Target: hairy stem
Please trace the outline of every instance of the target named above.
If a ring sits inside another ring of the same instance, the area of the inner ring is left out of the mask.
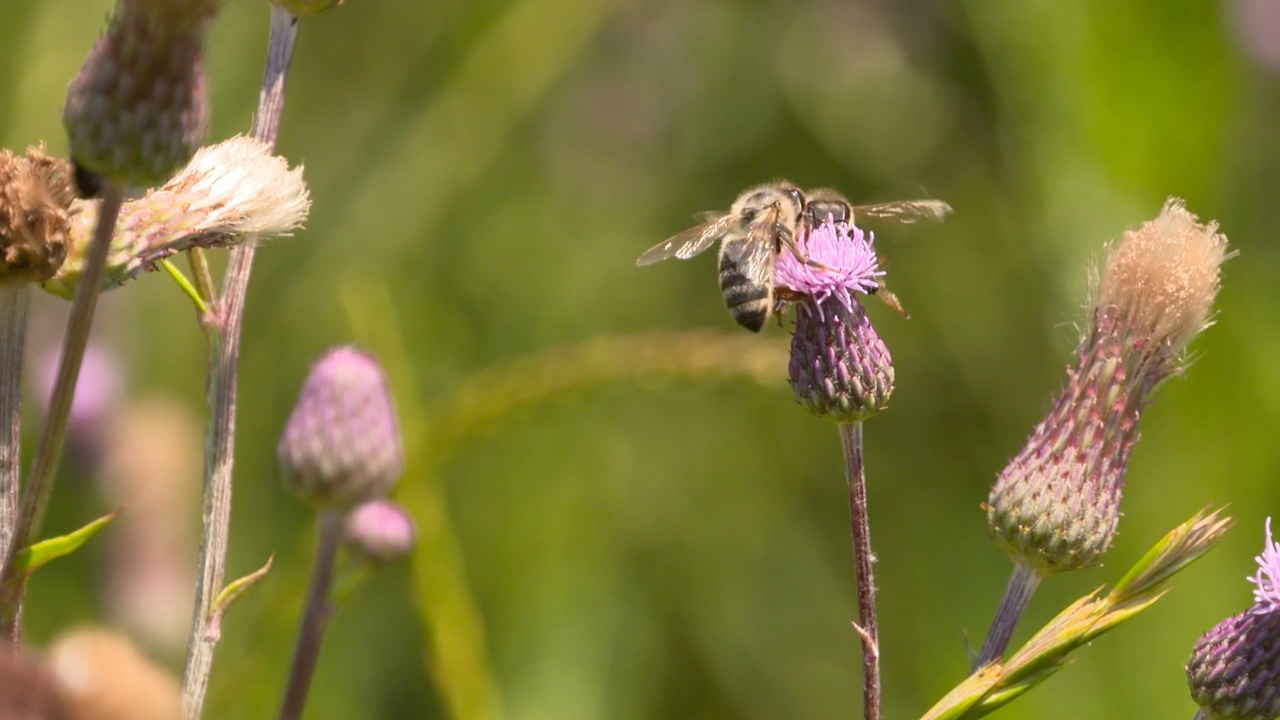
[[[211,343],[207,375],[209,416],[205,447],[205,485],[203,509],[203,531],[198,562],[199,576],[182,683],[184,720],[196,720],[201,715],[219,633],[209,631],[210,612],[225,577],[232,494],[237,374],[244,307],[257,238],[250,236],[232,250],[220,297],[214,304],[206,329]],[[253,137],[273,148],[283,107],[283,93],[297,30],[297,16],[272,4],[271,27],[266,66]]]
[[[842,447],[845,460],[851,522],[851,531],[858,595],[859,619],[856,628],[861,638],[863,654],[863,720],[881,720],[880,658],[878,642],[878,626],[874,595],[875,591],[867,496],[861,423],[839,424]]]
[[[4,557],[4,568],[0,580],[0,633],[16,645],[21,639],[20,613],[28,576],[18,570],[15,562],[19,551],[33,543],[39,537],[65,440],[67,422],[100,291],[114,227],[123,202],[124,189],[116,182],[106,182],[94,235],[86,256],[85,266],[73,298],[64,338],[59,367],[48,410],[20,506],[17,524]]]
[[[30,293],[29,287],[26,283],[0,287],[0,558],[6,557],[17,525],[19,496],[21,479],[20,450],[20,419],[23,364]]]
[[[982,648],[970,669],[974,671],[1002,657],[1010,642],[1017,625],[1040,582],[1041,578],[1031,567],[1021,562],[1016,562],[1008,584]]]
[[[313,571],[279,720],[300,720],[318,659],[323,637],[332,609],[330,598],[335,561],[342,534],[344,515],[334,511],[322,511],[318,518],[318,540]]]

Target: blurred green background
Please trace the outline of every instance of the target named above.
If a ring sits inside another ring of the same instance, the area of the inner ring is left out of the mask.
[[[1280,169],[1280,7],[1271,0],[1081,2],[500,0],[415,3],[354,1],[302,25],[278,150],[305,168],[315,204],[306,230],[264,247],[253,277],[243,347],[231,575],[246,574],[276,552],[276,569],[226,620],[205,717],[268,718],[278,705],[310,561],[313,516],[278,483],[274,445],[310,362],[332,345],[358,341],[387,361],[415,452],[400,489],[425,537],[413,560],[377,573],[332,622],[307,718],[446,718],[432,668],[471,679],[461,649],[436,668],[427,649],[454,615],[423,618],[423,608],[476,609],[506,719],[846,718],[860,715],[859,661],[844,485],[836,430],[798,409],[785,384],[784,328],[724,348],[726,373],[648,372],[634,346],[665,353],[653,335],[588,353],[585,367],[551,355],[563,393],[540,371],[496,387],[472,374],[598,336],[708,328],[739,336],[719,299],[712,256],[636,269],[634,257],[749,185],[778,177],[839,188],[859,203],[933,195],[956,208],[944,225],[880,233],[880,249],[910,321],[876,305],[870,313],[895,356],[898,384],[892,409],[866,426],[874,542],[878,553],[886,718],[916,718],[966,673],[965,642],[980,643],[1010,567],[987,537],[981,505],[991,481],[1048,407],[1076,341],[1089,264],[1108,240],[1156,214],[1169,194],[1220,225],[1241,255],[1227,264],[1217,323],[1197,343],[1187,378],[1169,381],[1150,410],[1130,470],[1121,535],[1105,567],[1044,583],[1016,640],[1077,596],[1118,576],[1167,530],[1205,505],[1229,503],[1239,526],[1157,606],[1084,650],[1072,666],[993,718],[1190,718],[1182,666],[1198,636],[1247,605],[1265,517],[1280,511],[1276,417],[1280,412],[1280,300],[1274,218]],[[42,141],[56,154],[67,148],[59,120],[64,91],[112,5],[106,0],[8,0],[0,10],[0,145],[16,149]],[[163,274],[150,274],[105,298],[97,329],[99,346],[118,357],[126,390],[111,411],[161,396],[202,418],[205,346],[189,303]],[[209,38],[214,140],[247,131],[257,100],[269,12],[265,1],[229,0]],[[102,620],[112,560],[106,540],[37,576],[27,610],[30,637],[39,643],[68,625]],[[48,530],[65,531],[113,505],[91,485],[92,459],[67,462]],[[508,414],[444,415],[461,386],[539,395]],[[43,301],[37,331],[56,338],[59,301]],[[749,378],[731,370],[757,353],[777,366]],[[193,490],[173,513],[196,518]],[[440,584],[454,567],[466,586]],[[592,372],[635,377],[594,383]]]

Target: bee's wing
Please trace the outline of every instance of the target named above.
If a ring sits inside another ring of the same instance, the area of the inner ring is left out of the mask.
[[[776,214],[766,213],[748,227],[746,235],[725,242],[721,250],[722,256],[732,262],[755,286],[772,286],[775,262],[777,254],[775,247]]]
[[[941,220],[953,210],[947,203],[934,199],[920,199],[889,202],[877,204],[851,206],[855,220],[859,217],[865,217],[905,224],[912,224],[920,220]]]
[[[706,222],[677,234],[645,252],[637,261],[637,266],[644,266],[674,257],[682,259],[688,259],[703,252],[727,233],[734,221],[731,215],[721,213]]]

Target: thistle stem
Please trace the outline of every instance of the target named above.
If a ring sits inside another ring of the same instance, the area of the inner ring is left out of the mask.
[[[1002,657],[1010,642],[1017,625],[1040,582],[1041,578],[1031,567],[1022,562],[1015,562],[1014,568],[990,629],[979,654],[972,664],[971,671],[976,671],[980,668]]]
[[[86,255],[85,266],[73,298],[64,338],[59,366],[48,410],[19,510],[16,527],[4,555],[3,572],[0,576],[0,634],[15,644],[21,643],[20,612],[27,576],[18,570],[15,562],[19,551],[33,543],[40,533],[65,439],[67,422],[103,279],[115,224],[123,202],[124,190],[117,182],[107,182],[104,187],[95,234]]]
[[[26,283],[0,287],[0,558],[6,557],[17,525],[21,476],[20,453],[20,433],[21,385],[30,291]]]
[[[1194,717],[1193,720],[1209,720],[1208,714],[1201,708]]]
[[[232,250],[220,298],[210,299],[212,310],[205,324],[211,347],[207,371],[209,419],[206,431],[205,486],[203,508],[203,530],[198,563],[200,572],[182,682],[184,720],[197,720],[201,714],[219,634],[209,628],[210,613],[225,576],[232,493],[237,374],[244,307],[257,238],[251,235]],[[283,93],[296,36],[297,17],[273,4],[266,66],[253,135],[273,149],[283,107]]]
[[[280,720],[297,720],[301,717],[318,658],[327,622],[332,613],[330,598],[336,557],[342,535],[343,514],[332,511],[322,511],[318,518],[318,540],[313,572],[280,715]]]
[[[861,423],[839,424],[839,429],[846,468],[851,524],[851,532],[857,584],[859,619],[855,628],[861,637],[863,657],[863,720],[881,720],[880,658],[878,642],[878,626],[874,595],[875,591],[868,505],[866,490],[863,438]]]

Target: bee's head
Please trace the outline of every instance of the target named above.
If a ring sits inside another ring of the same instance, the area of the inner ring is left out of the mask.
[[[848,223],[852,221],[853,214],[851,205],[844,197],[834,190],[823,188],[809,192],[806,211],[813,225],[818,226],[830,219],[836,223]]]

